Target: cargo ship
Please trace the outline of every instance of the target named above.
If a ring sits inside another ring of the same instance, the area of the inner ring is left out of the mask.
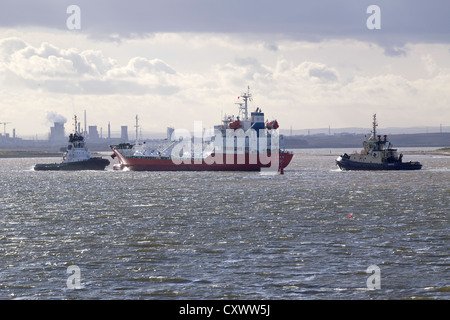
[[[98,157],[92,157],[90,151],[86,147],[84,137],[78,132],[77,125],[77,116],[74,117],[75,125],[75,131],[69,135],[69,143],[66,151],[63,156],[63,161],[60,163],[38,164],[34,165],[34,170],[39,171],[63,171],[86,170],[103,170],[110,164],[109,160]]]
[[[387,139],[387,135],[382,136],[376,134],[376,128],[378,125],[376,119],[376,113],[373,116],[373,123],[372,134],[363,143],[363,148],[360,152],[349,155],[345,153],[336,159],[336,165],[342,170],[420,170],[422,166],[421,162],[416,161],[402,162],[403,154],[398,154],[397,149],[392,149],[392,144]]]
[[[239,107],[239,113],[237,117],[225,115],[220,125],[214,126],[214,134],[207,137],[203,136],[199,139],[194,133],[194,137],[178,137],[175,129],[166,147],[161,150],[157,150],[137,141],[133,144],[125,143],[110,146],[113,151],[112,158],[117,158],[119,163],[112,167],[116,170],[147,171],[271,171],[276,172],[281,171],[288,166],[293,157],[293,153],[284,149],[283,136],[278,133],[279,126],[278,121],[265,121],[264,114],[259,107],[248,116],[248,103],[253,98],[249,90],[238,97],[243,102],[237,103]]]

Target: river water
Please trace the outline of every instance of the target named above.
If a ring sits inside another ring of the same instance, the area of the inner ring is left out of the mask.
[[[55,158],[0,159],[0,299],[259,299],[287,300],[352,299],[450,299],[450,157],[433,155],[406,155],[403,161],[416,160],[423,162],[423,170],[410,172],[342,172],[335,167],[335,150],[296,150],[294,159],[282,175],[265,175],[247,172],[122,172],[112,171],[112,164],[103,172],[36,172],[32,170],[33,164],[60,161]],[[376,266],[379,272],[367,273],[369,266]]]

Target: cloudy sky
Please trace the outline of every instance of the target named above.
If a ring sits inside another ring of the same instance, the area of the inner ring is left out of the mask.
[[[261,107],[269,120],[277,118],[282,128],[302,129],[356,127],[370,127],[372,113],[377,113],[380,127],[450,126],[450,2],[442,0],[325,0],[311,1],[289,0],[178,0],[151,1],[1,0],[0,8],[0,122],[8,122],[7,133],[14,128],[20,137],[38,136],[44,139],[53,119],[66,117],[68,130],[74,113],[82,118],[86,109],[88,125],[97,125],[105,133],[109,121],[113,131],[119,131],[121,125],[133,126],[135,115],[139,115],[143,132],[164,132],[167,126],[191,129],[195,121],[202,121],[205,128],[217,124],[225,114],[237,114],[237,98],[249,86],[254,98],[250,108]],[[374,23],[373,11],[367,12],[368,7],[374,4],[380,8],[379,29],[368,29],[367,21]],[[80,7],[79,16],[73,11],[67,9],[71,4]]]

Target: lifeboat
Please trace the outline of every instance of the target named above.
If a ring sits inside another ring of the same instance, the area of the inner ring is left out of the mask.
[[[241,122],[238,120],[233,122],[232,121],[229,125],[229,128],[235,130],[240,129],[242,126]]]
[[[273,120],[275,121],[267,122],[266,123],[266,127],[268,130],[275,129],[275,130],[279,128],[279,124],[278,124],[277,120]]]

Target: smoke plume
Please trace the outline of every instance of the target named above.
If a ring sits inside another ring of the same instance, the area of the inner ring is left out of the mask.
[[[54,122],[66,123],[67,121],[67,119],[63,116],[55,112],[47,112],[47,116],[46,117],[48,122],[49,122],[52,124],[56,123]]]

